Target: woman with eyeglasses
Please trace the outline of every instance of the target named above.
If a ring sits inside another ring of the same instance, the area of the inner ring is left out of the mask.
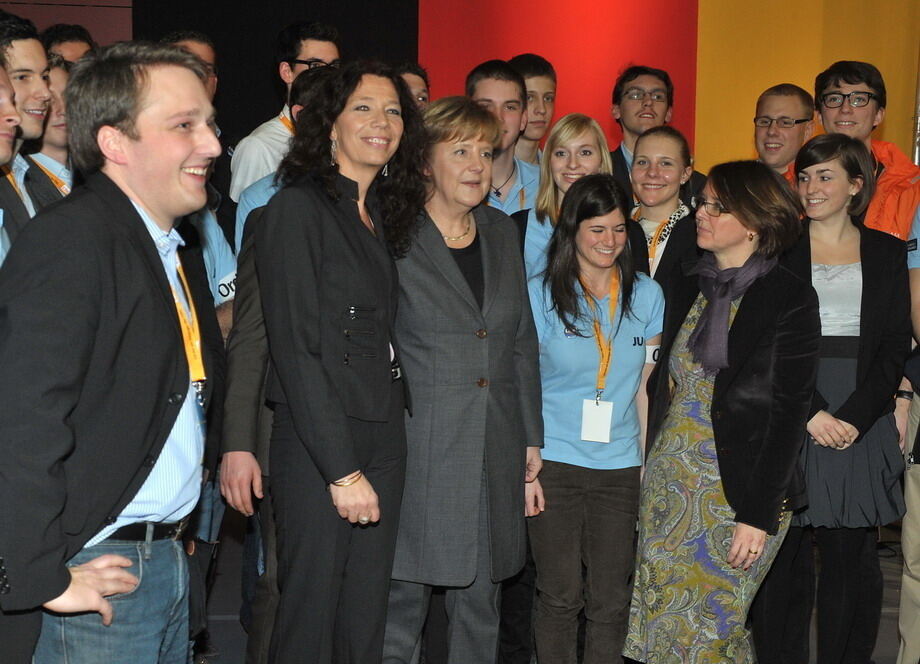
[[[871,155],[862,142],[840,133],[819,136],[806,143],[797,155],[798,193],[807,214],[805,233],[786,260],[789,267],[812,283],[818,294],[822,327],[821,354],[816,389],[810,401],[808,433],[801,459],[807,492],[807,508],[796,515],[752,616],[759,661],[807,662],[814,584],[814,541],[821,559],[817,591],[817,663],[824,664],[870,661],[881,615],[883,581],[877,553],[877,527],[901,518],[905,507],[899,480],[904,468],[893,411],[904,362],[910,347],[910,305],[905,244],[900,240],[852,222],[872,198],[875,180]],[[810,591],[796,600],[802,587]]]
[[[636,140],[630,177],[637,204],[632,212],[632,218],[641,227],[645,241],[632,246],[634,261],[662,285],[681,261],[696,256],[696,225],[688,201],[683,201],[680,196],[682,186],[688,182],[693,172],[689,144],[679,131],[665,124],[647,130]]]
[[[698,243],[703,257],[670,280],[659,362],[649,381],[648,451],[640,503],[637,562],[625,655],[640,662],[663,664],[676,661],[751,663],[756,660],[745,623],[750,605],[788,529],[792,510],[802,505],[802,482],[795,472],[815,382],[820,334],[817,297],[812,286],[778,263],[778,256],[793,245],[801,234],[801,205],[784,180],[761,162],[745,161],[717,165],[710,173],[696,214]]]

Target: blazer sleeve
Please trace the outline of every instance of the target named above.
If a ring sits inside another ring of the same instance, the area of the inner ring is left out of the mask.
[[[66,540],[59,520],[68,500],[79,500],[79,496],[67,496],[63,462],[74,449],[75,437],[69,417],[79,401],[83,378],[89,365],[99,316],[100,271],[92,239],[79,226],[67,227],[66,220],[46,218],[29,226],[11,250],[0,274],[0,473],[0,580],[0,607],[5,611],[30,610],[62,594],[71,581],[66,566]]]
[[[224,418],[224,434],[221,453],[237,451],[257,452],[258,426],[269,355],[257,275],[254,236],[251,229],[260,222],[259,218],[265,207],[252,210],[247,219],[243,243],[238,259],[237,282],[233,315],[233,324],[228,340],[228,363]]]
[[[293,418],[296,433],[328,484],[360,469],[354,449],[354,444],[341,398],[331,377],[323,366],[321,352],[321,327],[324,314],[321,294],[323,261],[336,261],[335,251],[345,250],[342,245],[324,247],[324,226],[334,224],[317,199],[322,193],[305,191],[302,187],[290,186],[275,195],[263,214],[255,236],[256,266],[271,360]]]
[[[737,507],[735,520],[775,534],[786,493],[794,472],[805,434],[805,426],[816,379],[820,342],[820,322],[817,295],[810,285],[802,283],[796,298],[788,292],[778,296],[792,299],[781,314],[776,326],[773,350],[772,400],[763,441],[755,457],[743,498]]]
[[[514,354],[515,371],[527,446],[543,448],[544,438],[542,414],[542,391],[539,364],[539,348],[524,268],[522,263],[519,270],[514,271],[518,279],[521,301],[521,314],[516,335]]]
[[[877,297],[886,294],[885,314],[878,323],[881,327],[876,353],[868,363],[866,372],[844,404],[834,413],[835,417],[851,424],[863,435],[881,415],[890,410],[894,394],[901,379],[906,358],[910,348],[911,331],[909,282],[906,260],[906,244],[892,240],[884,258],[879,257],[888,268],[885,272],[885,281],[866,295]],[[877,321],[862,321],[861,330],[867,325],[874,325]]]

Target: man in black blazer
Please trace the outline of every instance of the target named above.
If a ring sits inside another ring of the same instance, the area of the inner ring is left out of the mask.
[[[199,496],[203,460],[215,457],[206,451],[203,418],[213,401],[219,401],[220,340],[201,263],[176,252],[183,242],[173,226],[176,220],[204,205],[206,170],[220,149],[212,128],[213,110],[204,90],[205,73],[199,60],[177,49],[123,42],[80,60],[67,90],[73,162],[86,175],[86,184],[24,228],[0,272],[0,561],[0,635],[5,663],[29,662],[40,630],[34,662],[183,661],[188,657],[187,567],[178,537]],[[125,593],[111,603],[105,597]]]
[[[616,80],[612,94],[612,115],[620,126],[623,134],[623,139],[619,146],[611,152],[614,179],[620,184],[630,201],[634,200],[630,176],[633,154],[638,137],[648,129],[669,123],[672,114],[674,87],[669,75],[666,71],[642,65],[632,65],[624,70]],[[681,187],[680,199],[689,206],[693,207],[693,199],[699,195],[705,183],[705,175],[694,170],[689,180]]]

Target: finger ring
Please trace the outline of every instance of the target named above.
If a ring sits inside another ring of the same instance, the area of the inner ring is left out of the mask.
[[[365,525],[369,523],[371,518],[364,516],[358,518],[358,520],[360,524]]]
[[[759,551],[755,550],[749,549],[749,553],[755,555],[759,554]]]

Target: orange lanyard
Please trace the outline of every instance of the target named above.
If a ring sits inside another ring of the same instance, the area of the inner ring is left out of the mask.
[[[650,268],[654,263],[658,248],[661,235],[671,219],[666,219],[658,225],[652,239],[651,245],[649,248],[649,262]]]
[[[283,113],[279,115],[279,119],[289,132],[292,136],[294,133],[294,125],[291,119],[286,116]]]
[[[49,179],[63,196],[67,196],[70,192],[70,188],[65,181],[58,177],[36,160],[32,162],[36,164]]]
[[[612,361],[613,349],[612,343],[615,332],[615,319],[620,288],[619,270],[615,266],[612,272],[610,282],[609,307],[609,321],[611,328],[611,333],[609,337],[604,337],[600,321],[596,313],[596,307],[594,299],[582,281],[582,287],[586,294],[586,299],[593,314],[593,331],[599,354],[599,364],[596,382],[596,401],[599,401],[605,388],[607,375]]]
[[[12,187],[17,195],[21,199],[23,198],[22,193],[11,169],[9,166],[2,167],[5,172],[5,177]]]
[[[206,379],[201,343],[200,329],[196,310],[192,299],[190,290],[181,263],[177,257],[177,270],[188,305],[188,311],[183,305],[173,287],[171,288],[178,315],[191,381],[200,393]]]

